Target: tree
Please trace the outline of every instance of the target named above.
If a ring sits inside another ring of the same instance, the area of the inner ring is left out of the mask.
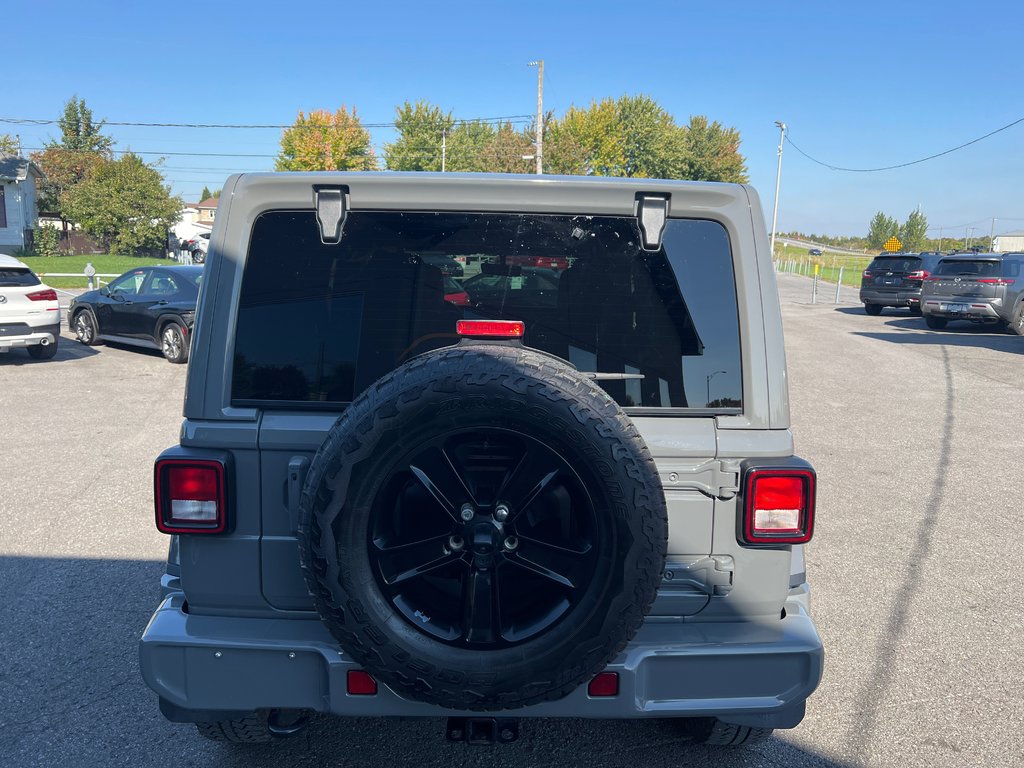
[[[925,248],[927,237],[927,218],[919,209],[911,212],[904,223],[899,229],[899,236],[903,244],[903,248],[908,251],[919,252]]]
[[[182,204],[180,199],[171,195],[159,172],[146,164],[136,155],[129,153],[117,160],[103,160],[86,179],[63,192],[60,202],[69,219],[81,225],[84,230],[103,240],[109,250],[127,254],[133,254],[150,247],[162,247],[165,242],[168,228],[177,221]]]
[[[200,197],[199,202],[202,202],[208,199],[212,196],[210,191],[208,187],[204,185]]]
[[[535,149],[532,137],[534,133],[532,128],[522,131],[515,130],[511,123],[504,123],[498,127],[489,143],[483,148],[481,158],[483,167],[492,172],[501,173],[530,173],[534,167],[534,160],[523,160],[524,155],[532,155]]]
[[[66,150],[95,153],[108,156],[112,146],[112,140],[100,132],[105,124],[102,120],[99,124],[94,123],[92,113],[83,100],[73,96],[66,104],[62,116],[57,120],[62,134],[60,145],[52,141],[46,146],[59,146]]]
[[[691,116],[689,123],[685,128],[683,146],[683,170],[681,176],[674,177],[695,180],[742,183],[748,182],[747,170],[743,156],[739,153],[740,135],[736,128],[726,128],[717,121],[709,123],[707,116]]]
[[[455,128],[455,121],[450,112],[444,112],[440,108],[425,101],[417,101],[414,105],[407,101],[396,109],[395,126],[399,135],[398,140],[384,146],[385,167],[390,170],[413,171],[442,171],[442,142],[446,143],[446,136]],[[447,158],[444,166],[447,171]]]
[[[283,132],[281,139],[281,151],[276,161],[276,169],[280,171],[373,170],[376,166],[376,160],[372,151],[370,134],[361,124],[354,108],[350,112],[342,105],[334,114],[324,110],[314,110],[307,115],[300,111],[294,125]]]
[[[83,181],[104,161],[112,157],[112,139],[100,133],[104,123],[95,124],[92,113],[83,100],[74,96],[66,103],[58,124],[61,130],[60,142],[50,139],[43,150],[32,154],[31,159],[38,165],[45,175],[39,186],[39,206],[42,211],[57,212],[66,223],[68,218],[62,209],[60,201],[64,193]]]
[[[7,156],[17,156],[19,153],[19,148],[17,139],[9,134],[0,134],[0,157]]]
[[[869,225],[868,240],[868,247],[874,250],[881,249],[890,237],[898,235],[900,227],[898,223],[895,219],[887,216],[884,212],[878,211],[872,219]]]
[[[740,136],[736,128],[728,128],[703,116],[692,116],[687,126],[678,126],[673,117],[650,97],[625,95],[615,100],[606,98],[585,109],[571,107],[561,119],[549,119],[545,135],[545,170],[551,173],[701,180],[744,183],[747,179],[745,160],[739,152]]]

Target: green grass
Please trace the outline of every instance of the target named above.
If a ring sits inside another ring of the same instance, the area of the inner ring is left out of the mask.
[[[174,263],[164,259],[158,259],[107,254],[87,254],[83,255],[52,257],[26,257],[20,259],[39,275],[47,285],[56,288],[87,288],[88,282],[85,276],[69,278],[47,278],[46,273],[81,273],[87,263],[91,262],[98,274],[110,274],[119,275],[131,269],[143,266]],[[108,277],[100,279],[105,283],[113,279]]]
[[[842,284],[854,287],[860,286],[862,272],[874,257],[870,255],[851,255],[826,252],[821,257],[811,257],[805,248],[783,247],[776,246],[776,259],[777,268],[787,272],[813,277],[816,264],[818,268],[819,280],[835,284],[838,279],[842,267]]]

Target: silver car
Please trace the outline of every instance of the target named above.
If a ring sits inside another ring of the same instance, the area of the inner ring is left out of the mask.
[[[949,321],[968,321],[972,323],[1002,326],[1020,335],[1024,335],[1024,276],[1022,272],[1024,254],[967,253],[942,258],[934,272],[924,281],[921,299],[922,312],[929,329],[944,329]]]

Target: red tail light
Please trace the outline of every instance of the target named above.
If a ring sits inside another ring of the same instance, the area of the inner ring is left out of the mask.
[[[928,278],[930,275],[929,271],[923,270],[912,271],[905,276],[910,279],[919,279],[923,280]]]
[[[378,691],[376,680],[367,672],[363,670],[348,670],[346,682],[347,684],[347,693],[351,695],[376,695]]]
[[[469,294],[463,291],[464,292],[458,292],[446,294],[444,296],[444,301],[451,303],[458,306],[468,306],[472,303]]]
[[[930,275],[924,278],[927,281],[940,281],[944,278],[941,276],[936,276]]]
[[[588,685],[588,695],[591,697],[613,697],[618,695],[619,689],[619,677],[617,672],[606,672],[600,673],[593,678]]]
[[[975,281],[981,283],[987,284],[1004,285],[1010,285],[1014,284],[1014,280],[1006,278],[980,278]]]
[[[869,278],[873,277],[873,273],[869,270],[864,270],[861,276],[865,278]]]
[[[52,289],[48,289],[27,294],[27,298],[32,301],[57,301],[58,299],[56,291]]]
[[[812,469],[755,468],[748,471],[744,483],[743,508],[741,531],[742,541],[751,544],[801,544],[810,540],[813,533],[814,511],[816,490],[815,475]]]
[[[185,533],[203,533],[214,534],[223,532],[227,528],[226,475],[224,464],[215,460],[185,459],[162,459],[157,462],[155,468],[155,490],[156,524],[159,531],[170,534]]]
[[[478,338],[523,338],[525,331],[525,323],[521,321],[474,320],[459,320],[456,328],[458,336]]]

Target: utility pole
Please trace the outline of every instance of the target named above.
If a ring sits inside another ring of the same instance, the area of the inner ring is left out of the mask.
[[[968,250],[970,241],[973,237],[973,232],[976,227],[967,227],[967,235],[965,238],[965,251]]]
[[[529,62],[529,66],[536,66],[538,70],[537,103],[536,134],[536,150],[535,154],[536,164],[536,174],[541,175],[543,171],[543,87],[544,59]]]
[[[772,228],[770,242],[770,257],[774,260],[774,248],[776,236],[777,216],[778,211],[779,195],[783,149],[786,127],[784,123],[775,120],[775,125],[779,127],[780,131],[780,140],[777,153],[778,155],[778,162]]]
[[[441,172],[444,173],[446,169],[446,128],[442,128],[442,163]]]
[[[997,218],[993,217],[992,222],[990,234],[990,241],[989,250],[992,251],[992,245],[994,241],[994,234],[996,219]]]
[[[939,240],[938,251],[941,255],[942,248],[943,234],[943,228],[944,227],[940,226],[940,235]]]

